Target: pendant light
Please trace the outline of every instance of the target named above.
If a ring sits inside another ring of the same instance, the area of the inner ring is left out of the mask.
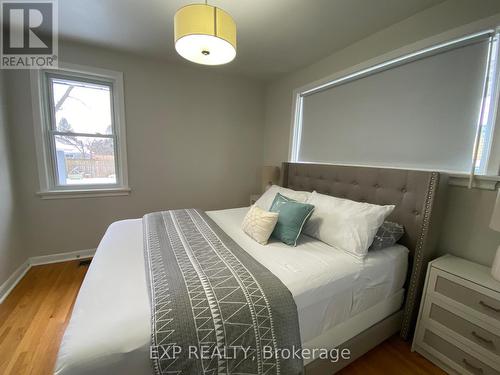
[[[205,4],[193,4],[182,7],[176,13],[174,19],[175,50],[184,58],[195,63],[206,65],[222,65],[230,62],[236,57],[236,24],[230,15],[221,9],[208,5],[205,1]]]

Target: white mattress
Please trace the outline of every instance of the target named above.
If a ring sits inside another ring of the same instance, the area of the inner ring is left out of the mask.
[[[370,252],[364,262],[359,262],[347,254],[310,237],[302,236],[296,249],[278,242],[270,242],[267,246],[263,246],[250,239],[239,228],[248,207],[236,209],[208,212],[209,216],[245,250],[277,276],[291,292],[297,306],[302,343],[304,347],[327,344],[339,327],[349,327],[349,320],[356,321],[356,329],[365,329],[386,316],[399,309],[402,299],[401,289],[404,283],[407,267],[408,249],[399,245],[379,251]],[[76,300],[72,316],[63,338],[56,366],[56,374],[78,375],[91,373],[95,375],[115,373],[126,374],[150,374],[149,348],[151,331],[150,322],[150,312],[143,254],[142,219],[117,221],[109,227],[99,246]]]

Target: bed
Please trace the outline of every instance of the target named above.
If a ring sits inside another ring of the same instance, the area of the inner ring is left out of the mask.
[[[293,296],[297,311],[302,348],[325,348],[348,347],[351,351],[350,359],[335,363],[320,359],[304,361],[306,374],[328,374],[339,369],[386,338],[399,331],[405,337],[409,337],[416,315],[426,261],[432,256],[433,240],[431,225],[438,215],[438,188],[441,183],[439,173],[311,164],[283,163],[282,185],[296,190],[316,191],[326,194],[379,204],[395,204],[396,208],[389,219],[404,224],[406,232],[400,244],[369,254],[364,262],[358,262],[344,252],[310,237],[302,235],[296,248],[274,241],[265,246],[258,244],[243,233],[239,226],[249,208],[240,208],[207,212],[208,216],[233,240],[253,258],[279,278]],[[144,230],[141,219],[118,221],[111,225],[102,240],[83,283],[60,348],[55,374],[151,374],[150,352],[151,338],[151,310],[147,284],[147,271],[144,265]]]

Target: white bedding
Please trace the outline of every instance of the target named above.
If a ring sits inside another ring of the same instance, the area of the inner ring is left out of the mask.
[[[144,265],[142,219],[118,221],[110,226],[101,242],[78,295],[70,322],[63,338],[56,366],[56,374],[78,375],[91,373],[95,375],[116,373],[123,374],[150,374],[149,350],[151,329],[150,324],[150,310]],[[209,216],[244,249],[277,276],[292,293],[298,310],[301,337],[304,347],[308,347],[347,322],[354,316],[362,316],[361,312],[373,309],[383,300],[402,300],[393,298],[396,294],[400,295],[406,274],[408,249],[399,245],[379,251],[370,252],[364,262],[359,262],[349,255],[312,238],[302,236],[296,249],[272,240],[267,246],[258,244],[241,231],[240,225],[248,208],[207,212]],[[389,314],[398,309],[397,305],[391,311],[379,310]]]

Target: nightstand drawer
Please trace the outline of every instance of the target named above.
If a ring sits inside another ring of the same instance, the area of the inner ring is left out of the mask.
[[[430,319],[435,321],[447,328],[477,345],[483,349],[497,356],[500,362],[500,337],[497,335],[477,325],[442,307],[434,303],[431,303],[429,317]]]
[[[472,355],[460,349],[450,342],[440,337],[430,330],[426,330],[423,338],[423,342],[434,355],[443,356],[453,363],[453,367],[460,373],[479,375],[500,375],[500,371],[494,369]]]
[[[498,323],[500,323],[500,298],[495,298],[463,285],[467,283],[464,281],[460,284],[451,280],[451,275],[445,277],[438,273],[435,277],[434,292],[438,294],[453,300],[465,306],[489,317]]]
[[[447,255],[433,261],[429,264],[421,306],[412,349],[417,351],[425,357],[452,374],[485,375],[500,375],[500,283],[491,277],[489,268],[457,257]]]

